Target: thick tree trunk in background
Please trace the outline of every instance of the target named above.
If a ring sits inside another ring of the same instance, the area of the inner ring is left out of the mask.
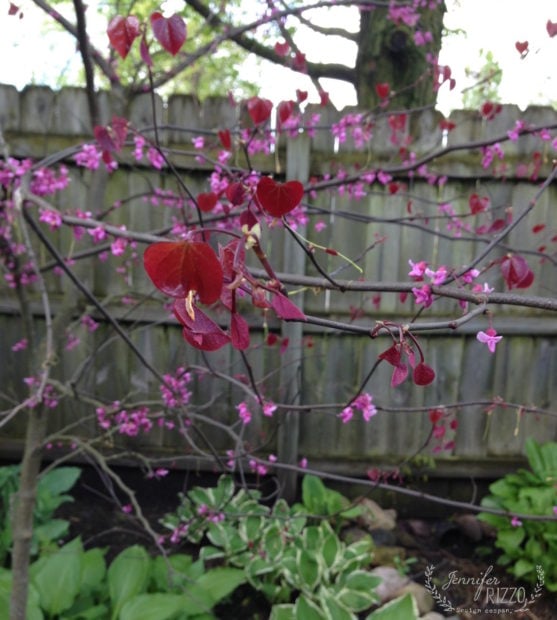
[[[356,88],[359,106],[363,108],[374,108],[381,102],[374,87],[381,83],[388,83],[391,89],[396,95],[393,99],[393,105],[398,109],[410,109],[436,103],[437,94],[433,88],[434,83],[431,65],[425,58],[428,52],[437,56],[440,50],[444,15],[446,8],[443,1],[435,10],[423,10],[418,26],[412,30],[403,24],[396,25],[387,18],[387,9],[361,10],[360,15],[360,30],[356,68]],[[413,36],[416,30],[432,32],[433,41],[425,46],[415,46]]]

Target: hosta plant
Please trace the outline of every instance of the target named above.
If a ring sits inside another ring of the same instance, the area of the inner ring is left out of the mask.
[[[508,512],[509,516],[481,513],[479,518],[496,528],[495,546],[503,552],[498,561],[502,565],[517,578],[534,583],[539,582],[540,566],[543,572],[545,587],[551,591],[557,591],[557,442],[552,442],[541,445],[531,438],[526,441],[526,453],[530,469],[520,469],[491,484],[490,489],[491,494],[483,499],[482,506],[501,509]],[[547,516],[550,520],[531,520],[515,516],[526,515]]]
[[[366,570],[372,561],[373,545],[370,537],[350,544],[343,542],[326,519],[309,519],[308,507],[319,508],[322,515],[342,514],[348,507],[340,494],[327,489],[309,476],[303,481],[304,503],[290,507],[281,499],[271,508],[260,503],[260,492],[242,489],[236,490],[231,476],[222,476],[215,488],[195,488],[183,497],[176,514],[167,515],[162,522],[171,531],[170,538],[176,541],[181,538],[196,543],[201,543],[200,556],[204,561],[219,561],[230,567],[242,568],[249,584],[264,595],[272,606],[271,619],[276,620],[295,618],[335,618],[351,620],[377,603],[376,587],[381,580]],[[405,599],[391,605],[393,614],[407,606],[409,602]],[[418,616],[408,615],[409,619]]]

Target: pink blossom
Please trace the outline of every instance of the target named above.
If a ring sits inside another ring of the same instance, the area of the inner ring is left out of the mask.
[[[133,510],[133,508],[131,504],[124,504],[126,505],[122,505],[121,510],[126,514],[131,514]]]
[[[521,521],[518,517],[514,516],[513,516],[511,520],[511,525],[514,527],[518,527],[522,526],[522,522]]]
[[[307,458],[303,457],[299,462],[299,464],[300,468],[305,469],[307,469],[308,463],[308,462]]]
[[[472,290],[473,292],[489,294],[495,290],[492,286],[491,288],[488,283],[484,283],[483,285],[477,284],[473,286]]]
[[[191,393],[188,388],[191,381],[191,373],[187,372],[183,367],[179,367],[176,371],[175,375],[165,374],[163,377],[166,383],[160,386],[161,395],[166,406],[172,408],[187,405],[191,397]]]
[[[12,345],[11,349],[14,353],[15,352],[21,351],[26,349],[28,345],[28,339],[24,338]]]
[[[62,224],[62,219],[61,215],[57,211],[40,208],[39,213],[39,221],[49,224],[50,230],[57,230]]]
[[[134,149],[133,154],[136,161],[140,161],[142,159],[144,154],[143,151],[145,145],[145,141],[144,137],[140,135],[136,135],[134,138]]]
[[[323,220],[319,220],[315,223],[314,228],[316,232],[320,232],[324,230],[327,226],[327,225]]]
[[[91,144],[84,144],[82,147],[80,152],[75,155],[74,159],[77,165],[93,170],[98,169],[101,158],[101,152],[97,149],[95,145]]]
[[[485,331],[487,332],[481,331],[478,332],[476,337],[479,342],[486,344],[488,348],[491,353],[495,353],[496,345],[504,337],[497,335],[496,329],[490,328]]]
[[[101,242],[105,240],[107,236],[106,232],[102,226],[98,226],[93,229],[88,229],[88,234],[92,237],[94,242],[97,243]]]
[[[515,123],[515,127],[511,130],[506,133],[511,141],[517,141],[519,136],[519,135],[524,128],[525,124],[523,120],[517,120]]]
[[[352,418],[354,413],[352,407],[348,406],[343,409],[339,416],[344,424],[348,423]]]
[[[425,275],[430,279],[433,284],[438,286],[442,284],[445,280],[447,276],[448,272],[447,268],[445,266],[441,266],[435,271],[428,268],[425,269]]]
[[[363,418],[365,422],[369,422],[370,419],[377,414],[377,410],[375,406],[372,401],[373,399],[372,395],[366,392],[364,392],[357,397],[352,403],[353,407],[359,409],[362,413]]]
[[[247,406],[246,402],[242,402],[236,406],[237,412],[238,410],[239,417],[244,425],[251,423],[252,415]]]
[[[67,337],[65,347],[64,347],[66,351],[70,351],[80,345],[80,339],[76,335],[69,333],[68,332]]]
[[[428,263],[425,261],[419,261],[418,263],[414,263],[411,259],[408,262],[411,267],[411,271],[407,275],[416,281],[422,281],[428,267]]]
[[[192,137],[192,141],[194,148],[199,149],[203,149],[205,145],[205,140],[203,136],[197,136],[193,138]]]
[[[153,167],[159,170],[163,167],[165,162],[164,158],[158,149],[151,147],[148,150],[147,156],[149,161]]]
[[[272,417],[273,413],[277,409],[277,405],[271,402],[265,402],[263,405],[263,414],[268,417]]]
[[[124,254],[128,244],[127,240],[119,236],[115,241],[111,243],[111,252],[113,256],[120,256]]]
[[[99,324],[90,316],[88,315],[84,315],[81,320],[81,324],[90,332],[94,332],[99,326]]]
[[[430,287],[428,285],[424,285],[420,288],[412,288],[412,292],[414,296],[415,300],[418,305],[423,305],[425,309],[429,307],[433,304],[433,299]]]

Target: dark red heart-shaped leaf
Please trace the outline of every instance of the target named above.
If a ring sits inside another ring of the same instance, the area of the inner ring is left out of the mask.
[[[233,347],[239,350],[244,350],[248,348],[250,343],[249,326],[245,319],[240,315],[235,312],[231,314],[230,333],[231,343]]]
[[[304,102],[307,98],[308,96],[308,92],[303,90],[297,89],[296,91],[297,101],[300,103]]]
[[[94,135],[97,142],[103,151],[112,152],[119,152],[124,144],[128,131],[128,121],[123,118],[114,116],[112,120],[111,126],[94,126]]]
[[[291,100],[286,101],[281,101],[278,105],[277,111],[280,123],[281,125],[289,119],[292,114],[294,110],[295,106],[295,102]]]
[[[485,101],[480,108],[480,112],[483,118],[487,120],[493,120],[502,110],[502,104],[496,104],[490,101]]]
[[[166,51],[175,56],[180,50],[186,39],[187,30],[185,22],[179,15],[175,14],[166,19],[160,12],[154,12],[150,18],[152,30],[155,37]]]
[[[413,380],[416,385],[424,386],[428,385],[433,382],[435,377],[435,373],[433,369],[423,362],[419,362],[415,367],[413,373]]]
[[[477,214],[485,211],[488,209],[490,202],[489,197],[486,196],[482,197],[475,193],[473,193],[469,199],[469,204],[470,210],[472,214]]]
[[[236,182],[228,185],[225,191],[225,195],[232,204],[237,206],[242,204],[244,202],[246,194],[246,190],[243,184],[238,182]]]
[[[546,27],[548,34],[551,38],[557,35],[557,22],[553,22],[549,19],[546,24]]]
[[[515,44],[515,47],[519,53],[523,56],[525,55],[528,50],[529,45],[528,41],[521,42],[517,41]]]
[[[400,344],[395,343],[385,351],[378,355],[379,359],[384,360],[395,367],[401,365],[401,360],[402,350]]]
[[[124,60],[127,56],[135,39],[140,35],[140,23],[137,17],[131,16],[126,17],[120,16],[115,16],[109,23],[107,30],[107,34],[111,45]]]
[[[190,316],[185,300],[181,299],[175,301],[173,307],[173,312],[177,319],[183,325],[183,336],[186,341],[194,347],[200,350],[210,351],[214,351],[229,343],[231,338],[209,317],[198,308],[194,308],[194,318]]]
[[[390,85],[387,83],[378,83],[375,87],[376,93],[380,99],[385,99],[389,96],[390,92]]]
[[[518,288],[527,288],[534,282],[534,275],[525,259],[519,255],[507,255],[501,262],[500,266],[503,277],[509,289]]]
[[[277,41],[274,46],[274,51],[275,49],[276,54],[282,57],[286,56],[289,53],[290,49],[290,45],[285,41]]]
[[[267,121],[270,117],[273,106],[273,104],[270,100],[258,97],[253,97],[247,100],[247,107],[248,113],[254,124],[257,125],[261,124]]]
[[[202,303],[209,304],[213,303],[219,299],[223,284],[223,271],[220,263],[213,249],[207,243],[199,241],[181,241],[154,243],[148,247],[144,254],[144,268],[155,286],[168,296],[178,298],[186,298],[191,291],[195,292]]]
[[[213,210],[216,205],[218,201],[218,195],[212,191],[207,193],[202,193],[198,194],[197,199],[197,204],[200,210],[204,212],[209,212]]]
[[[288,213],[298,206],[302,199],[304,194],[304,186],[298,181],[289,181],[285,183],[280,183],[275,181],[269,177],[262,177],[259,181],[256,190],[256,196],[263,210],[273,217],[279,218]]]
[[[218,134],[217,134],[222,146],[225,150],[231,150],[232,145],[231,134],[230,130],[226,129],[227,130],[222,130],[218,131]]]

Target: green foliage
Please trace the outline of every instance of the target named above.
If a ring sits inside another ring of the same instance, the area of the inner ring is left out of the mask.
[[[235,490],[232,478],[223,475],[215,488],[194,488],[183,498],[176,514],[168,515],[162,520],[163,525],[173,531],[183,530],[186,539],[195,543],[205,542],[200,551],[200,557],[206,560],[219,560],[226,566],[243,570],[249,584],[264,595],[273,606],[271,618],[356,618],[356,614],[370,608],[377,600],[374,590],[381,580],[365,570],[371,561],[373,545],[370,537],[348,545],[340,539],[328,520],[321,520],[315,524],[307,519],[308,513],[341,518],[354,514],[347,499],[337,492],[326,488],[320,480],[313,476],[305,476],[302,485],[303,503],[290,507],[281,499],[272,508],[262,505],[258,491]]]
[[[500,101],[499,88],[502,77],[502,70],[499,64],[495,59],[492,52],[480,49],[480,58],[484,58],[484,63],[479,70],[474,70],[469,67],[465,69],[466,76],[475,80],[474,85],[463,93],[463,106],[468,109],[477,109],[486,101],[496,102]]]
[[[62,504],[73,501],[72,497],[66,493],[73,488],[81,473],[81,469],[74,467],[60,467],[49,471],[40,477],[37,488],[37,494],[34,515],[33,537],[31,551],[32,555],[36,555],[40,547],[49,545],[67,535],[69,528],[69,521],[62,519],[54,518],[54,513]],[[18,465],[0,467],[0,565],[4,565],[12,545],[11,515],[16,492],[18,491],[20,466]]]
[[[536,521],[523,518],[521,523],[515,522],[509,517],[485,513],[481,513],[479,518],[493,526],[497,530],[496,546],[503,551],[498,562],[517,578],[534,583],[538,582],[539,578],[537,567],[541,566],[544,573],[545,587],[551,591],[557,591],[557,516],[554,510],[557,505],[557,443],[553,442],[540,445],[529,437],[526,443],[526,453],[531,470],[520,469],[515,473],[510,474],[490,485],[491,494],[482,500],[482,506],[504,510],[511,514],[555,516],[555,520],[543,521]]]
[[[327,487],[319,477],[312,475],[305,475],[302,481],[302,503],[295,506],[302,512],[306,512],[312,515],[327,517],[339,523],[347,519],[353,519],[359,516],[363,510],[358,506],[352,506],[350,501],[340,493]]]
[[[48,618],[71,620],[183,620],[187,618],[207,619],[214,618],[210,611],[246,580],[242,570],[224,567],[207,569],[201,561],[193,561],[192,556],[181,554],[151,559],[144,547],[137,545],[127,548],[118,555],[107,569],[104,550],[96,548],[84,551],[80,538],[76,538],[56,551],[44,554],[30,566],[30,584],[27,614],[29,620]],[[10,571],[3,568],[0,572],[0,618],[8,617],[9,604],[12,576]]]

